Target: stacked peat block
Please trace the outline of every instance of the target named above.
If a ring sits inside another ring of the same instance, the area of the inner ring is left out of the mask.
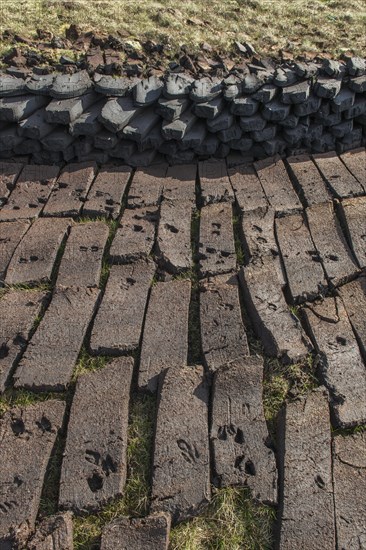
[[[278,154],[288,156],[298,151],[320,153],[335,150],[339,153],[364,145],[366,137],[366,61],[360,58],[349,58],[346,62],[294,63],[290,66],[270,67],[265,61],[247,66],[241,75],[231,74],[223,79],[207,77],[196,79],[184,73],[171,73],[162,78],[154,76],[141,80],[95,74],[92,80],[85,70],[71,75],[60,74],[42,75],[33,74],[24,79],[6,74],[0,75],[0,158],[10,158],[16,155],[32,155],[34,163],[58,163],[75,159],[79,161],[93,160],[102,164],[113,158],[133,166],[146,166],[163,157],[170,164],[189,163],[212,156],[225,158],[232,154],[255,160]]]

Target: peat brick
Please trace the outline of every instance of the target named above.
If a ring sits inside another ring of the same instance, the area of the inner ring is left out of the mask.
[[[43,212],[44,216],[68,216],[75,217],[79,215],[83,206],[84,202],[95,176],[96,170],[96,162],[86,162],[84,163],[73,163],[69,164],[64,168],[55,185]]]
[[[215,371],[224,364],[249,355],[248,343],[241,315],[237,275],[221,276],[202,281],[200,287],[200,321],[202,348],[205,366],[211,371]]]
[[[32,338],[14,376],[16,387],[30,389],[36,391],[61,391],[65,390],[70,381],[87,329],[92,318],[99,298],[99,290],[90,288],[71,288],[67,289],[56,289],[53,294],[52,300],[40,324]]]
[[[128,548],[128,550],[141,550],[145,549],[154,550],[168,550],[170,526],[170,516],[167,514],[157,514],[141,518],[136,518],[118,517],[104,527],[102,534],[101,546],[101,550],[114,550],[117,548]]]
[[[188,319],[191,289],[191,283],[187,280],[174,280],[167,282],[160,282],[153,286],[147,310],[143,334],[138,382],[139,388],[153,392],[157,390],[159,375],[168,367],[181,367],[186,364],[188,351]]]
[[[225,105],[225,100],[221,97],[217,97],[210,101],[201,103],[197,103],[194,108],[194,112],[198,117],[211,120],[218,116],[223,109]]]
[[[94,79],[94,88],[97,93],[107,96],[118,97],[122,97],[126,95],[130,90],[133,85],[133,81],[125,77],[119,77],[107,75],[102,75],[98,80]]]
[[[58,219],[52,220],[44,218],[39,218],[34,222],[25,235],[16,249],[9,264],[5,280],[7,284],[36,284],[45,283],[50,281],[53,269],[59,249],[65,239],[72,221],[69,219]]]
[[[272,122],[284,120],[290,113],[290,107],[287,105],[282,103],[276,99],[264,105],[264,107],[262,111],[262,115],[264,119]]]
[[[308,155],[296,155],[287,158],[287,164],[289,168],[289,171],[297,189],[299,197],[302,199],[306,206],[311,206],[315,204],[330,202],[331,201],[331,197],[323,179],[320,174],[319,171]]]
[[[0,81],[0,97],[15,96],[23,95],[26,89],[26,81],[22,78],[17,78],[13,76],[7,75],[2,74]]]
[[[88,223],[75,224],[71,228],[60,265],[56,285],[64,287],[98,287],[100,279],[104,249],[106,245],[109,234],[109,228],[107,224],[103,222],[92,222]]]
[[[128,208],[147,207],[156,206],[160,204],[161,196],[168,166],[165,164],[159,164],[143,169],[139,169],[135,172],[129,192],[128,197]]]
[[[294,85],[282,88],[282,94],[281,99],[283,103],[288,104],[301,104],[308,100],[310,92],[310,83],[306,80],[302,82],[294,84]]]
[[[346,165],[347,169],[353,174],[363,187],[366,192],[366,148],[360,148],[348,152],[341,155],[342,162]]]
[[[155,447],[153,460],[152,483],[152,511],[162,511],[170,513],[173,521],[182,521],[200,513],[203,507],[210,500],[210,466],[208,432],[208,406],[209,394],[202,367],[190,367],[182,366],[169,368],[164,375],[160,389],[155,438]]]
[[[139,80],[132,90],[133,94],[134,101],[137,106],[145,107],[156,103],[161,95],[164,84],[160,78],[155,75],[153,75],[143,80]]]
[[[122,199],[131,175],[131,168],[123,165],[119,166],[114,166],[104,166],[99,172],[90,189],[83,207],[82,212],[83,216],[98,217],[102,216],[108,218],[117,219],[122,205]]]
[[[251,261],[257,262],[263,257],[269,257],[273,259],[275,269],[281,286],[286,285],[286,278],[281,265],[280,254],[275,235],[275,211],[269,206],[258,209],[249,211],[244,213],[241,220],[241,241],[243,246],[246,265]]]
[[[356,98],[352,107],[344,111],[344,118],[346,119],[358,117],[366,113],[366,98],[362,97],[356,97]]]
[[[106,101],[102,100],[92,104],[92,105],[83,111],[83,112],[79,117],[72,121],[69,127],[69,130],[72,136],[82,136],[80,135],[94,136],[101,131],[102,127],[101,123],[98,120],[105,102]]]
[[[21,220],[13,222],[0,222],[0,286],[5,278],[5,274],[9,263],[14,253],[14,252],[22,238],[30,226],[30,222],[27,220]]]
[[[82,70],[70,75],[71,74],[58,74],[55,78],[50,93],[51,96],[58,99],[71,98],[81,96],[87,92],[92,87],[92,83],[86,70]]]
[[[62,126],[55,126],[52,132],[48,134],[41,140],[41,144],[46,151],[63,154],[63,158],[67,161],[71,160],[74,156],[74,152],[72,146],[73,142],[75,141],[74,137],[69,134],[67,128]]]
[[[0,422],[0,445],[2,464],[0,471],[1,502],[0,529],[0,545],[6,549],[13,547],[11,541],[16,538],[23,539],[27,538],[34,529],[46,470],[58,432],[61,427],[65,410],[65,405],[63,401],[49,400],[23,408],[14,408],[5,413]]]
[[[38,216],[42,210],[54,186],[59,170],[58,166],[34,165],[26,165],[23,169],[21,174],[18,179],[15,187],[8,200],[6,205],[0,211],[0,220],[14,220],[24,218],[33,218]]]
[[[36,291],[10,290],[0,299],[1,313],[0,344],[0,394],[4,391],[15,366],[25,348],[32,331],[36,318],[40,314],[46,295],[44,292]]]
[[[335,511],[337,531],[337,539],[338,547],[342,549],[356,549],[365,547],[366,533],[365,529],[364,498],[366,487],[366,432],[362,432],[357,434],[341,435],[334,438],[333,443],[333,470]]]
[[[208,102],[221,95],[223,87],[221,80],[216,78],[203,77],[205,78],[195,79],[192,83],[189,94],[192,100],[197,103]]]
[[[157,254],[159,265],[168,271],[175,274],[188,270],[192,267],[191,230],[192,203],[164,200],[161,205],[160,210],[160,216],[156,242],[157,248]]]
[[[95,148],[105,150],[110,150],[114,148],[117,144],[119,140],[118,136],[114,133],[110,132],[104,129],[94,136],[94,144]]]
[[[17,122],[27,118],[39,109],[47,105],[49,99],[42,96],[32,95],[26,95],[22,96],[4,98],[0,99],[0,121],[7,122]]]
[[[265,104],[271,102],[276,96],[278,92],[278,87],[272,84],[266,84],[260,88],[253,95],[253,99]]]
[[[365,191],[361,184],[347,169],[337,155],[333,152],[323,154],[313,155],[313,159],[323,177],[335,196],[338,198],[343,198],[357,196],[365,193]]]
[[[90,338],[90,348],[93,353],[113,355],[133,351],[138,348],[141,334],[143,321],[150,287],[155,271],[155,263],[148,261],[137,261],[130,265],[112,266],[101,305],[95,319]]]
[[[279,548],[286,550],[301,548],[332,550],[336,547],[332,476],[331,451],[331,438],[328,403],[324,390],[320,389],[285,406],[280,416],[280,467],[282,471],[283,497],[282,511],[280,522],[280,539]]]
[[[199,253],[199,265],[201,277],[234,271],[236,268],[236,256],[233,231],[232,208],[231,203],[219,203],[217,204],[211,204],[202,208],[200,222]]]
[[[265,127],[267,123],[265,119],[260,115],[262,114],[254,114],[256,115],[245,117],[241,116],[240,119],[240,126],[244,132],[259,131],[263,130]]]
[[[314,299],[320,294],[324,293],[327,287],[327,283],[317,250],[314,245],[303,215],[301,214],[294,214],[275,219],[276,234],[287,279],[289,292],[293,303],[301,302]]]
[[[339,293],[346,309],[348,317],[351,323],[364,359],[366,359],[366,319],[365,315],[366,307],[366,276],[361,276],[356,280],[346,284],[339,289]]]
[[[250,133],[250,137],[256,142],[262,142],[267,141],[272,139],[276,137],[277,128],[275,124],[269,124],[262,130],[258,131],[254,131]]]
[[[300,211],[302,208],[301,203],[295,191],[287,173],[284,163],[278,155],[276,157],[256,162],[254,165],[262,185],[267,198],[270,204],[278,215]]]
[[[235,195],[236,201],[241,211],[245,212],[249,212],[253,210],[260,210],[268,208],[268,202],[257,174],[252,164],[243,164],[229,169],[228,173]]]
[[[337,96],[341,89],[342,79],[336,80],[334,78],[320,77],[317,81],[314,86],[314,91],[317,96],[323,98],[329,98],[331,99]]]
[[[6,203],[7,199],[14,188],[17,180],[22,170],[24,165],[20,163],[0,162],[0,207]]]
[[[330,104],[333,111],[337,113],[340,113],[351,108],[353,106],[355,99],[355,92],[354,92],[348,88],[343,88],[340,92],[336,97],[331,100]]]
[[[140,113],[133,117],[129,124],[125,126],[120,135],[128,139],[139,142],[143,140],[161,120],[160,116],[154,112],[153,108],[148,108],[150,109],[145,109]]]
[[[305,116],[310,115],[314,113],[317,113],[321,106],[322,102],[321,98],[310,94],[308,99],[304,103],[296,104],[293,109],[296,116]]]
[[[35,534],[28,542],[27,546],[28,550],[73,550],[73,527],[72,514],[69,512],[64,512],[45,518],[37,527]]]
[[[110,258],[113,263],[130,263],[142,258],[147,258],[150,254],[154,245],[155,239],[155,235],[158,219],[158,211],[156,207],[145,208],[127,209],[124,212],[110,249]]]
[[[130,122],[133,117],[140,112],[140,108],[135,107],[132,97],[121,97],[119,98],[110,98],[103,107],[99,118],[100,122],[111,132],[119,132]]]
[[[335,287],[345,282],[357,273],[358,268],[340,227],[331,203],[324,203],[322,204],[314,205],[306,209],[306,214],[311,235],[328,279],[330,285]]]
[[[191,203],[192,207],[195,205],[196,196],[195,195],[195,186],[197,167],[195,164],[185,164],[187,165],[174,166],[170,166],[167,171],[166,176],[164,179],[164,186],[163,195],[166,200],[174,203],[185,202]]]
[[[340,206],[343,220],[348,238],[351,248],[360,268],[366,268],[366,197],[358,197],[351,199],[347,199],[340,201]]]
[[[234,116],[230,113],[228,109],[225,109],[214,118],[207,120],[207,129],[211,132],[215,133],[220,131],[227,130],[234,124],[235,120]]]
[[[297,362],[305,358],[310,349],[309,343],[297,318],[291,314],[283,295],[273,259],[266,256],[259,261],[241,269],[239,277],[243,289],[245,302],[254,329],[257,335],[262,341],[266,354],[280,358],[286,362]]]
[[[244,117],[250,117],[256,114],[260,105],[259,102],[252,98],[252,96],[246,96],[242,97],[238,97],[234,98],[230,106],[230,110],[232,114],[237,115]]]
[[[204,205],[223,202],[234,202],[234,195],[228,174],[225,161],[208,160],[199,163],[199,173],[201,192],[201,203]]]
[[[50,124],[57,124],[66,125],[71,123],[80,117],[86,109],[90,108],[100,97],[94,93],[89,93],[78,97],[70,99],[54,100],[49,103],[45,109],[45,115],[46,121]]]
[[[18,131],[20,136],[35,140],[40,140],[53,131],[55,128],[53,124],[49,124],[45,119],[46,113],[45,109],[39,109],[27,118],[21,121],[18,126]]]
[[[116,359],[100,370],[82,375],[78,379],[71,409],[61,474],[59,504],[61,508],[79,512],[96,511],[113,499],[122,496],[127,475],[127,434],[130,388],[133,371],[133,358],[125,357]]]
[[[50,90],[52,87],[55,78],[55,74],[38,75],[33,73],[30,79],[25,82],[25,89],[33,94],[49,96]]]
[[[350,427],[366,421],[366,406],[364,397],[366,389],[366,371],[360,353],[358,345],[345,309],[340,298],[329,297],[320,302],[308,306],[304,309],[304,313],[310,334],[319,357],[319,368],[322,379],[330,394],[334,425],[340,427]]]
[[[191,104],[190,100],[188,98],[168,99],[164,98],[160,98],[156,106],[156,113],[160,115],[165,121],[171,122],[179,118],[183,113]]]
[[[360,77],[350,79],[348,85],[350,89],[357,93],[364,93],[366,90],[366,75],[362,75],[364,76],[358,76]]]
[[[275,456],[271,447],[271,443],[264,415],[262,400],[263,386],[263,359],[256,357],[245,357],[237,360],[219,369],[215,374],[213,385],[213,394],[212,417],[210,435],[213,451],[215,473],[218,478],[220,486],[246,486],[250,488],[252,497],[258,502],[270,504],[277,504],[277,472]]]
[[[165,85],[163,91],[163,95],[168,99],[174,99],[188,97],[191,87],[194,81],[194,78],[190,76],[183,73],[181,74],[176,74],[172,73],[167,76],[165,81]]]
[[[176,119],[171,122],[167,121],[163,121],[161,130],[163,137],[167,140],[172,139],[177,140],[181,140],[184,136],[195,123],[197,120],[197,118],[191,109],[187,109],[182,113],[180,117]]]

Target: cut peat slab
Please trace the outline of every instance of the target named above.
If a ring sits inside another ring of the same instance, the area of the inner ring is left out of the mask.
[[[53,269],[59,249],[64,241],[69,230],[70,225],[73,223],[71,219],[54,219],[38,218],[31,226],[15,251],[9,264],[5,280],[7,284],[28,284],[45,283],[50,281]]]
[[[14,163],[0,162],[0,207],[6,203],[7,199],[11,192],[14,188],[16,181],[23,168],[23,164],[19,163]]]
[[[160,389],[155,438],[155,447],[153,461],[152,484],[152,498],[151,511],[156,512],[161,511],[170,513],[174,522],[184,520],[198,514],[210,498],[210,468],[208,430],[208,387],[204,379],[203,368],[199,366],[195,367],[182,366],[169,368],[164,375]]]
[[[352,250],[356,258],[360,268],[366,268],[366,197],[358,197],[351,199],[345,199],[340,202],[341,214],[346,227],[347,236]]]
[[[64,512],[46,518],[38,525],[34,536],[28,541],[27,548],[29,550],[73,550],[73,527],[72,514],[69,512]]]
[[[131,175],[131,168],[127,166],[116,166],[104,167],[100,171],[95,179],[89,192],[83,207],[82,214],[84,216],[97,217],[102,216],[108,218],[117,219],[122,205],[122,199]]]
[[[244,249],[245,263],[247,264],[251,261],[256,262],[265,256],[273,259],[274,264],[279,281],[282,287],[286,284],[286,277],[282,268],[279,250],[275,235],[275,210],[271,207],[253,210],[248,212],[244,211],[241,221],[241,241]]]
[[[359,348],[345,309],[340,298],[330,298],[325,299],[321,302],[310,305],[303,310],[308,324],[309,332],[319,355],[319,360],[321,376],[330,393],[332,410],[334,414],[334,423],[340,427],[350,427],[366,421],[366,369],[361,357]]]
[[[215,374],[213,386],[213,398],[211,432],[211,440],[213,449],[215,472],[221,486],[248,486],[254,499],[259,502],[271,504],[277,504],[277,473],[275,457],[274,453],[270,446],[270,439],[264,415],[262,400],[263,388],[263,360],[258,357],[245,357],[237,360],[218,369]]]
[[[118,548],[125,548],[129,550],[168,550],[170,526],[170,515],[161,513],[141,518],[118,517],[104,527],[102,534],[101,545],[101,550],[115,550]]]
[[[242,212],[250,212],[254,210],[265,210],[268,208],[269,204],[260,181],[252,164],[243,164],[229,169],[228,172],[235,195],[236,201]]]
[[[34,165],[27,165],[24,168],[7,202],[0,211],[0,220],[8,220],[8,221],[25,218],[33,218],[38,217],[47,201],[54,186],[59,170],[58,166]]]
[[[1,317],[0,334],[0,394],[4,391],[14,368],[22,352],[26,346],[30,336],[36,319],[41,311],[45,301],[46,293],[38,291],[10,290],[0,300]]]
[[[200,320],[202,347],[205,365],[209,370],[214,371],[223,365],[236,359],[249,355],[249,349],[246,334],[241,315],[238,286],[238,280],[236,275],[216,277],[201,281],[200,288]]]
[[[191,230],[192,202],[163,200],[160,209],[160,217],[157,236],[157,251],[158,261],[161,267],[172,273],[178,273],[188,270],[192,267]]]
[[[200,222],[199,253],[199,259],[200,273],[201,277],[209,276],[234,271],[237,263],[234,240],[232,213],[232,203],[220,203],[218,204],[211,204],[202,208]]]
[[[8,265],[16,249],[24,235],[30,227],[30,221],[26,220],[17,220],[19,221],[7,222],[0,222],[0,287],[4,279]]]
[[[345,306],[349,318],[356,336],[357,340],[365,361],[366,361],[366,314],[365,316],[366,308],[366,276],[362,276],[356,280],[346,284],[339,289],[339,293]]]
[[[321,266],[319,255],[314,245],[306,223],[303,214],[294,214],[275,219],[276,233],[277,239],[280,247],[282,260],[284,264],[290,295],[293,303],[315,299],[319,294],[323,294],[327,287],[327,283],[322,265]]]
[[[277,275],[273,259],[266,258],[260,262],[251,264],[241,269],[239,277],[244,293],[244,299],[252,324],[257,335],[262,341],[266,353],[271,356],[278,357],[287,362],[295,362],[303,360],[310,351],[309,343],[298,320],[292,315],[285,301]]]
[[[306,209],[306,213],[308,224],[312,239],[318,252],[330,285],[335,287],[354,277],[359,269],[348,246],[333,208],[333,204],[324,204],[314,205]]]
[[[287,160],[288,167],[298,192],[300,198],[302,199],[306,206],[310,206],[314,204],[319,204],[331,201],[331,196],[323,179],[319,171],[309,155],[298,155],[289,157]]]
[[[351,435],[339,435],[333,439],[333,463],[334,493],[338,548],[350,550],[364,549],[366,539],[365,514],[366,472],[366,431]]]
[[[199,175],[201,191],[201,203],[205,205],[222,202],[234,202],[234,194],[228,174],[225,161],[220,160],[210,161],[199,162]]]
[[[284,163],[277,155],[276,157],[271,158],[254,163],[254,165],[270,205],[274,208],[276,215],[282,215],[288,213],[297,212],[302,210],[302,206],[288,175]]]
[[[139,388],[154,392],[157,388],[159,376],[162,371],[171,366],[182,366],[186,364],[188,351],[188,320],[191,291],[191,283],[187,280],[174,280],[167,282],[159,282],[153,286],[147,310],[142,342],[138,382]]]
[[[96,170],[96,164],[93,162],[87,162],[83,163],[71,163],[66,166],[59,177],[43,212],[44,216],[65,216],[76,217],[80,214],[91,185],[95,176]]]
[[[313,159],[320,171],[322,175],[335,197],[342,198],[352,197],[364,194],[365,190],[361,184],[351,173],[342,162],[335,152],[328,152],[328,153],[313,155]]]
[[[146,207],[130,209],[126,209],[124,212],[109,252],[111,262],[119,264],[130,263],[144,258],[148,258],[154,246],[156,229],[159,217],[158,207]]]
[[[139,169],[135,172],[128,195],[127,202],[128,208],[135,208],[155,206],[159,205],[163,189],[167,168],[167,164],[161,164]]]
[[[149,290],[155,271],[155,263],[142,260],[129,265],[112,266],[101,305],[96,316],[91,334],[90,343],[91,351],[96,354],[108,354],[112,355],[134,350],[138,348]]]
[[[5,413],[0,422],[0,449],[2,466],[0,470],[0,485],[1,489],[0,500],[0,546],[6,549],[14,548],[12,540],[18,537],[23,544],[34,529],[46,470],[58,432],[62,425],[65,408],[65,403],[61,401],[49,400],[24,408],[14,408]]]
[[[366,193],[366,148],[361,148],[346,152],[340,156],[341,159],[348,169],[356,178],[362,186]]]
[[[282,483],[282,501],[280,521],[280,540],[279,549],[284,550],[293,550],[299,548],[332,550],[336,549],[335,534],[335,524],[332,481],[331,438],[329,411],[327,397],[323,389],[319,389],[285,406],[280,415],[279,453]]]
[[[78,512],[95,511],[111,500],[122,495],[126,479],[127,467],[127,433],[130,387],[133,371],[133,358],[117,358],[100,370],[82,375],[78,379],[71,409],[65,450],[61,474],[59,504],[62,509],[71,509]]]
[[[102,222],[95,222],[76,224],[71,228],[69,237],[66,244],[63,256],[61,261],[58,275],[56,285],[66,287],[97,287],[99,283],[102,266],[102,258],[109,234],[109,229],[107,224]]]
[[[15,382],[15,387],[30,389],[34,391],[63,391],[69,383],[88,327],[94,313],[100,293],[97,289],[83,288],[55,289],[50,305],[39,326],[31,340],[14,376]]]

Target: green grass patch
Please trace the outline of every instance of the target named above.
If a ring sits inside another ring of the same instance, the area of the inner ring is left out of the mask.
[[[212,501],[202,515],[194,519],[177,526],[171,530],[170,550],[263,550],[272,548],[272,531],[275,514],[274,509],[264,506],[257,506],[251,498],[249,490],[244,488],[225,488],[214,491]]]
[[[179,4],[174,0],[145,0],[142,4],[128,0],[69,0],[65,2],[61,0],[2,0],[0,7],[0,33],[7,29],[29,38],[35,38],[37,28],[47,29],[57,36],[63,37],[70,24],[75,23],[84,31],[116,33],[120,30],[130,43],[136,45],[136,39],[149,39],[164,44],[166,56],[172,58],[183,44],[187,45],[191,54],[199,51],[201,42],[206,42],[223,53],[233,49],[235,40],[251,42],[260,54],[276,56],[282,51],[295,55],[311,52],[325,52],[337,56],[350,49],[358,54],[365,54],[365,40],[366,8],[363,0],[349,0],[346,4],[340,0],[294,0],[290,2],[283,0],[212,0],[208,3],[204,0],[190,0]],[[9,47],[9,42],[3,38],[0,47],[3,51]]]
[[[127,480],[123,497],[104,507],[100,513],[83,517],[79,517],[74,520],[74,550],[95,550],[99,548],[100,538],[103,526],[117,517],[123,515],[136,517],[146,515],[148,510],[150,491],[150,482],[151,462],[155,417],[156,402],[155,397],[137,394],[132,397],[132,403],[130,407],[130,413],[128,433],[128,446],[127,450],[128,468]]]

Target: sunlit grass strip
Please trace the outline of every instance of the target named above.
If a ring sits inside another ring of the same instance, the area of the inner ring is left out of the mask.
[[[272,547],[272,532],[275,510],[266,506],[258,506],[252,500],[248,489],[231,487],[214,491],[212,502],[201,516],[177,526],[171,531],[170,550],[264,550]]]

